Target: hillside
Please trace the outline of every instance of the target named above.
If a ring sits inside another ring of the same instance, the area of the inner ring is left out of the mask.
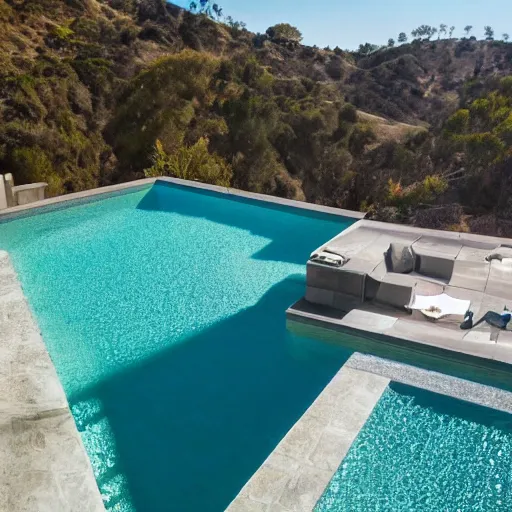
[[[368,55],[306,46],[248,32],[237,22],[220,23],[158,0],[0,0],[0,172],[13,172],[17,182],[47,181],[52,196],[155,174],[170,174],[328,205],[365,210],[374,218],[440,228],[512,235],[511,173],[512,115],[512,43],[471,39],[423,41],[377,50]]]

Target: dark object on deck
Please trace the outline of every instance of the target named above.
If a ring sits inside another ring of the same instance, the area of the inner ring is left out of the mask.
[[[473,328],[477,326],[481,323],[485,321],[490,325],[496,327],[500,329],[506,329],[507,325],[510,321],[512,317],[511,312],[505,311],[500,314],[492,311],[488,311],[482,318],[473,325]]]
[[[464,330],[472,329],[473,325],[473,315],[474,315],[472,311],[467,311],[465,315],[464,316],[464,321],[460,324],[460,328]]]

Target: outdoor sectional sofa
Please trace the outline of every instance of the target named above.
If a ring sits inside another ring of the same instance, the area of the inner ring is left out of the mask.
[[[305,297],[307,301],[347,312],[367,302],[404,310],[410,303],[414,294],[427,295],[439,295],[446,289],[460,289],[458,296],[464,296],[463,290],[479,292],[512,300],[512,267],[499,260],[486,261],[490,254],[503,252],[512,254],[512,249],[495,244],[476,241],[420,236],[416,233],[396,232],[390,231],[380,234],[362,228],[335,239],[319,249],[343,255],[348,261],[338,268],[310,260],[307,264],[307,287]],[[412,254],[412,264],[404,273],[403,268],[394,269],[390,253],[400,254],[403,249]]]

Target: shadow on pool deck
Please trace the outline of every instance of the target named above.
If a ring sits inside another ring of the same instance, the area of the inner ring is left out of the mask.
[[[145,195],[138,205],[136,209],[175,213],[182,215],[206,218],[211,221],[243,229],[257,235],[270,239],[270,243],[252,257],[256,259],[282,261],[305,265],[311,252],[351,225],[356,219],[342,217],[266,203],[249,203],[235,196],[220,196],[212,192],[200,190],[187,190],[164,183],[156,183]],[[291,235],[283,236],[283,212],[288,213],[289,229],[294,236],[290,244]],[[280,222],[277,222],[276,210],[280,211]],[[230,208],[225,207],[226,201],[230,202]]]
[[[99,399],[114,435],[121,467],[110,474],[122,471],[127,479],[132,500],[137,512],[156,512],[169,510],[203,512],[224,510],[245,483],[348,358],[350,353],[344,349],[303,338],[294,337],[286,331],[284,311],[303,291],[305,279],[301,276],[291,276],[270,289],[257,304],[203,331],[140,365],[100,383],[80,396],[71,397],[71,402]],[[91,424],[102,418],[91,418]]]

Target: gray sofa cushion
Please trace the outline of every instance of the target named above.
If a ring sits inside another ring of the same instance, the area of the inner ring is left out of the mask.
[[[385,261],[388,272],[392,272],[402,274],[406,274],[412,272],[415,266],[415,255],[410,245],[398,243],[391,243],[390,246],[385,254]]]
[[[454,263],[454,258],[441,253],[433,254],[421,253],[416,256],[416,271],[420,274],[429,277],[441,279],[449,282],[453,273]]]

